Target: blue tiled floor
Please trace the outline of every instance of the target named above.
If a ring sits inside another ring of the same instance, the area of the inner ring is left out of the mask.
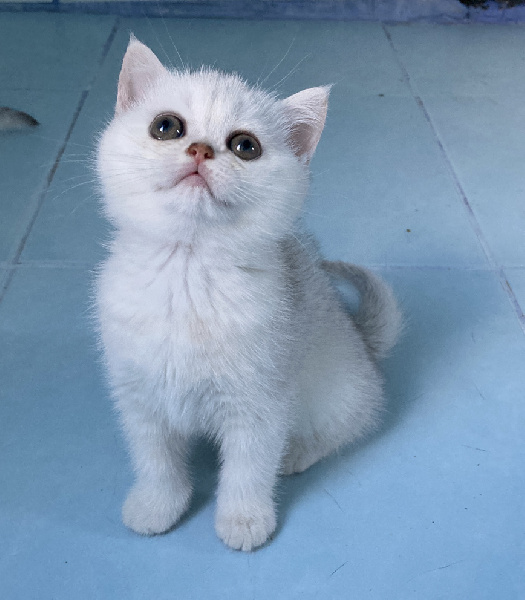
[[[525,597],[525,204],[525,124],[524,81],[525,31],[520,26],[384,26],[379,23],[130,20],[100,17],[0,13],[0,103],[30,111],[42,122],[37,131],[0,136],[0,514],[0,598],[13,599],[265,599],[518,600]],[[313,177],[306,218],[327,255],[370,265],[391,282],[402,303],[409,327],[392,357],[385,362],[389,410],[383,431],[357,448],[351,448],[280,484],[280,525],[274,542],[251,555],[231,552],[214,536],[213,519],[216,470],[213,448],[200,447],[195,452],[196,494],[189,515],[173,533],[150,539],[137,537],[120,524],[120,506],[132,477],[98,360],[89,312],[91,271],[102,255],[108,229],[99,214],[89,159],[95,134],[111,114],[120,62],[131,30],[165,59],[180,64],[173,41],[186,65],[215,64],[288,94],[305,87],[335,82],[327,126],[312,165]]]

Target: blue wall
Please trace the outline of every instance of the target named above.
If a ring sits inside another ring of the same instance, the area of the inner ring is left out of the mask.
[[[142,0],[97,2],[50,0],[46,2],[7,2],[0,0],[0,11],[19,11],[84,12],[133,16],[225,17],[232,18],[369,20],[400,22],[426,21],[443,23],[450,22],[489,22],[504,23],[525,21],[525,6],[509,8],[501,8],[496,1],[488,0],[485,9],[467,7],[458,0],[234,0],[146,1]]]

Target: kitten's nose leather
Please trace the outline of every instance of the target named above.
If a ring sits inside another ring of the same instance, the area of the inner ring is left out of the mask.
[[[214,151],[212,147],[206,144],[202,143],[192,143],[185,152],[190,156],[193,157],[197,164],[199,164],[205,160],[214,158]]]

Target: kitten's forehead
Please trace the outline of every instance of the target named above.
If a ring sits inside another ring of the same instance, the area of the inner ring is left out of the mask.
[[[173,72],[163,81],[155,96],[166,105],[162,110],[173,110],[186,120],[201,128],[219,132],[232,127],[265,127],[275,112],[275,98],[262,90],[251,87],[238,76],[225,74],[217,71],[203,70],[196,72]]]

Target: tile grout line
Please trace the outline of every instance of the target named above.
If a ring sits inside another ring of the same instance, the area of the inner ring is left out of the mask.
[[[525,315],[523,310],[515,294],[513,289],[504,272],[504,268],[500,268],[499,275],[500,281],[508,295],[511,302],[518,316],[519,321],[525,333]]]
[[[362,263],[366,268],[382,270],[422,270],[435,271],[478,272],[491,272],[496,273],[498,269],[494,269],[490,267],[464,266],[434,265],[423,265],[370,263]],[[80,268],[93,266],[93,262],[62,259],[30,259],[19,262],[15,264],[7,261],[0,261],[0,269],[8,270],[12,269],[41,267],[46,268]],[[513,270],[524,271],[525,267],[508,267]]]
[[[464,265],[455,266],[445,265],[419,265],[403,264],[363,263],[363,266],[370,269],[390,271],[388,270],[425,271],[439,271],[470,272],[491,273],[498,274],[499,268],[472,266]],[[7,261],[0,261],[0,269],[11,270],[23,268],[89,268],[94,266],[92,262],[61,259],[30,259],[19,262],[15,264]],[[515,271],[525,271],[525,266],[512,266],[507,269]]]
[[[91,89],[96,80],[115,37],[119,26],[119,18],[116,18],[109,35],[105,43],[102,48],[102,52],[98,62],[96,71],[86,87],[82,92],[72,119],[64,140],[57,153],[55,159],[44,184],[39,194],[32,216],[31,216],[14,255],[7,267],[6,265],[7,273],[0,289],[0,303],[1,303],[12,281],[14,274],[20,263],[20,259],[29,237],[42,207],[48,191],[68,144],[70,138]]]
[[[407,69],[399,56],[391,35],[383,22],[382,29],[390,45],[396,60],[402,72],[405,81],[412,95],[422,112],[424,117],[431,129],[439,148],[441,154],[452,178],[455,187],[460,196],[469,221],[492,271],[497,275],[501,286],[506,294],[512,307],[515,312],[523,332],[525,335],[525,317],[524,312],[510,285],[505,276],[503,267],[497,263],[471,205],[457,173],[446,151],[443,143],[428,111],[421,97],[415,92]]]
[[[24,261],[16,264],[10,263],[0,263],[0,269],[4,269],[5,271],[32,268],[45,268],[66,269],[70,268],[73,269],[80,268],[84,269],[89,268],[94,268],[93,263],[85,261],[69,261],[61,259],[59,260],[40,260],[36,259],[34,260]]]

